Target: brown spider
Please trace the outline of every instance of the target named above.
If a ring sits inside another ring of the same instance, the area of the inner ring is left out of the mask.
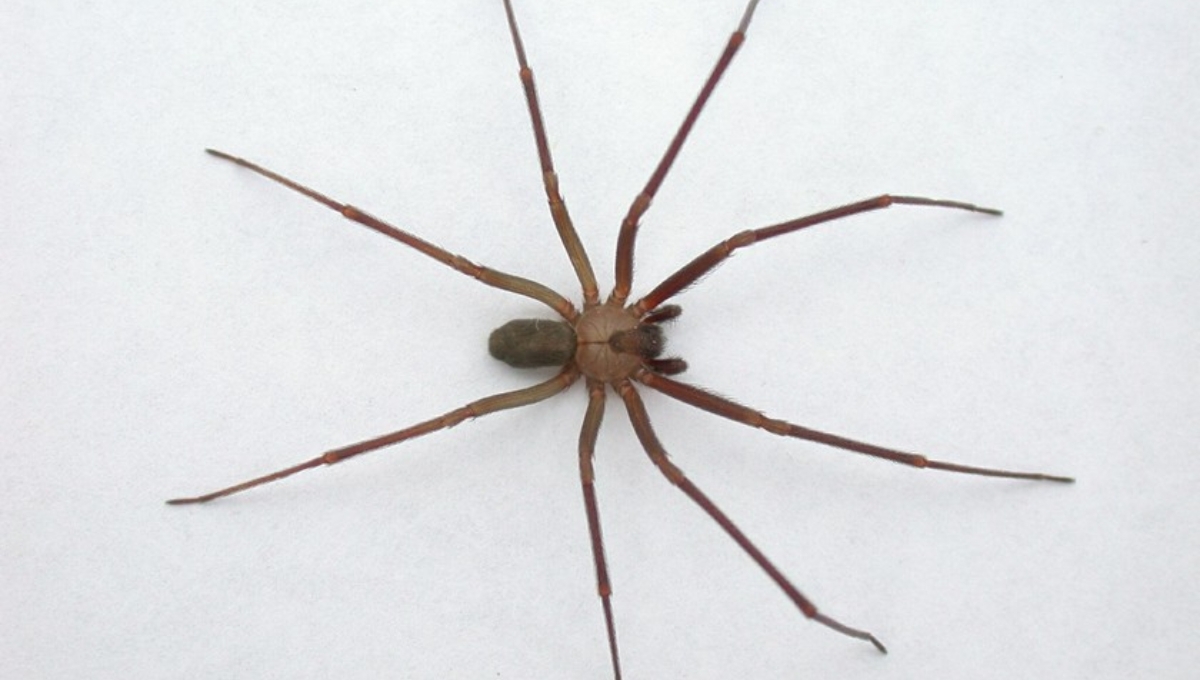
[[[961,202],[909,196],[883,195],[774,225],[738,233],[708,249],[630,305],[626,304],[631,292],[634,248],[639,224],[710,95],[742,43],[758,0],[751,0],[710,75],[642,192],[635,197],[621,225],[616,248],[615,287],[602,303],[592,267],[560,195],[536,92],[510,0],[503,1],[531,120],[551,216],[583,290],[582,309],[541,283],[483,267],[242,158],[208,148],[207,152],[258,173],[323,204],[351,220],[401,242],[484,284],[537,300],[556,312],[562,320],[526,319],[511,321],[492,332],[488,348],[493,357],[519,368],[549,366],[562,367],[555,377],[530,387],[489,396],[408,428],[329,451],[309,461],[205,495],[169,500],[170,504],[202,503],[420,436],[496,411],[529,405],[550,398],[584,377],[589,396],[579,441],[579,460],[583,497],[614,676],[621,677],[608,574],[594,487],[593,452],[605,406],[607,384],[621,397],[640,444],[663,475],[705,511],[770,577],[805,616],[843,634],[868,641],[885,654],[885,646],[870,632],[852,628],[820,612],[704,493],[672,463],[654,431],[635,382],[712,413],[776,434],[799,438],[916,467],[1003,478],[1072,482],[1070,477],[967,466],[882,447],[766,417],[763,413],[668,377],[687,370],[681,358],[662,358],[663,323],[680,315],[680,306],[664,303],[708,273],[738,249],[822,223],[898,204],[952,208],[999,216],[1001,211]]]

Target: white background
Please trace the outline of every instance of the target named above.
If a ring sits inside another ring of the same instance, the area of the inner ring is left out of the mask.
[[[581,390],[204,507],[165,507],[163,499],[210,490],[543,378],[510,370],[485,355],[485,334],[508,318],[540,314],[536,304],[489,289],[202,151],[208,145],[255,159],[486,265],[538,279],[576,298],[574,280],[549,223],[501,4],[490,0],[283,3],[6,2],[0,13],[0,244],[3,471],[0,475],[0,675],[7,678],[611,678],[578,485],[576,439],[585,401]],[[890,656],[806,621],[750,560],[646,461],[614,399],[598,447],[599,490],[626,678],[1181,678],[1196,669],[1200,368],[1200,230],[1197,226],[1200,10],[1193,2],[763,2],[742,50],[645,220],[638,251],[638,292],[726,235],[887,191],[976,201],[1006,209],[1003,219],[903,206],[749,248],[678,300],[686,308],[670,337],[692,368],[684,377],[782,418],[959,462],[1077,475],[1074,487],[922,472],[754,431],[648,393],[647,405],[672,456],[828,614],[878,634]],[[617,227],[742,13],[739,1],[520,1],[517,6],[568,203],[607,288]]]

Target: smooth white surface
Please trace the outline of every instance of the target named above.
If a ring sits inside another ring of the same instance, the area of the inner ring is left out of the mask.
[[[492,267],[532,277],[577,296],[545,210],[529,128],[499,2],[436,1],[388,3],[6,3],[0,13],[0,210],[3,471],[0,475],[0,676],[8,678],[610,678],[578,484],[575,443],[585,400],[581,390],[205,507],[167,508],[164,498],[207,491],[540,379],[508,370],[485,356],[485,334],[507,318],[538,313],[536,305],[486,288],[202,151],[207,145],[249,157]],[[676,460],[827,613],[880,635],[890,656],[806,622],[760,571],[644,459],[614,399],[598,447],[599,488],[626,678],[1183,678],[1196,667],[1197,572],[1200,242],[1194,199],[1200,143],[1194,2],[847,3],[763,1],[744,46],[646,219],[638,249],[638,292],[726,235],[887,191],[979,201],[1008,211],[1001,221],[955,212],[900,207],[751,248],[678,299],[686,313],[672,329],[673,348],[692,363],[687,379],[793,421],[960,462],[1076,474],[1073,488],[920,472],[756,432],[647,394],[658,432]],[[597,2],[517,2],[568,204],[607,289],[618,220],[652,168],[743,10],[738,1]]]

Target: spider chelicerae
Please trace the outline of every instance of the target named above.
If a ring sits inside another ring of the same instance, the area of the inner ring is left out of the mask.
[[[484,267],[249,161],[211,148],[207,152],[260,174],[339,212],[342,216],[389,237],[487,285],[531,298],[549,307],[559,319],[515,319],[492,332],[488,345],[492,356],[517,368],[561,367],[553,378],[526,388],[489,396],[404,429],[332,450],[311,460],[210,493],[167,501],[174,505],[203,503],[275,481],[307,469],[332,464],[458,424],[464,420],[549,399],[583,378],[589,397],[579,441],[579,462],[585,512],[614,676],[621,676],[610,583],[594,486],[593,453],[606,402],[606,385],[620,397],[639,441],[654,464],[668,480],[697,504],[759,565],[806,617],[848,636],[865,640],[886,654],[885,646],[871,633],[844,624],[824,614],[788,580],[720,508],[671,461],[656,434],[637,388],[639,384],[708,412],[779,435],[798,438],[915,467],[1002,478],[1070,482],[1070,477],[968,466],[874,445],[765,416],[760,412],[670,377],[686,371],[683,359],[663,356],[664,323],[680,315],[680,306],[666,303],[741,248],[820,224],[898,204],[948,208],[998,216],[1000,211],[963,202],[910,196],[882,195],[769,226],[739,232],[705,251],[630,304],[635,243],[639,225],[709,97],[744,40],[758,0],[751,0],[700,92],[643,190],[635,198],[621,224],[616,249],[615,286],[603,301],[590,261],[561,197],[533,79],[510,0],[503,1],[532,126],[551,217],[582,288],[582,306],[538,282]]]

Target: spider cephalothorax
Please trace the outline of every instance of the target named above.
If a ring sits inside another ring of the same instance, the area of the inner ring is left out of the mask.
[[[715,86],[742,43],[758,0],[751,0],[713,70],[645,187],[634,199],[622,223],[616,246],[615,285],[609,297],[601,303],[595,275],[561,196],[533,80],[510,1],[503,2],[530,116],[551,217],[582,288],[581,306],[538,282],[483,267],[389,224],[244,159],[210,149],[210,153],[280,183],[368,227],[485,284],[536,300],[558,314],[562,320],[526,319],[509,322],[492,333],[488,347],[493,356],[515,367],[558,366],[562,369],[552,378],[523,389],[487,396],[407,428],[325,452],[305,462],[207,494],[168,501],[174,505],[205,502],[274,481],[303,470],[326,465],[456,425],[466,419],[544,401],[584,378],[589,397],[579,440],[580,480],[613,672],[621,678],[607,562],[601,534],[592,460],[609,387],[620,397],[641,445],[660,472],[708,514],[766,573],[806,617],[843,634],[868,641],[883,653],[885,647],[871,634],[845,625],[818,610],[716,505],[668,457],[653,428],[635,382],[703,410],[779,435],[802,439],[915,467],[1003,478],[1071,482],[1069,477],[968,466],[930,459],[922,455],[874,445],[783,421],[668,377],[687,369],[681,358],[661,358],[664,342],[661,324],[679,315],[679,306],[664,303],[708,273],[737,250],[816,225],[898,204],[949,208],[994,215],[1001,212],[963,202],[886,194],[761,228],[741,231],[708,249],[631,304],[626,304],[632,289],[634,249],[639,224]]]

